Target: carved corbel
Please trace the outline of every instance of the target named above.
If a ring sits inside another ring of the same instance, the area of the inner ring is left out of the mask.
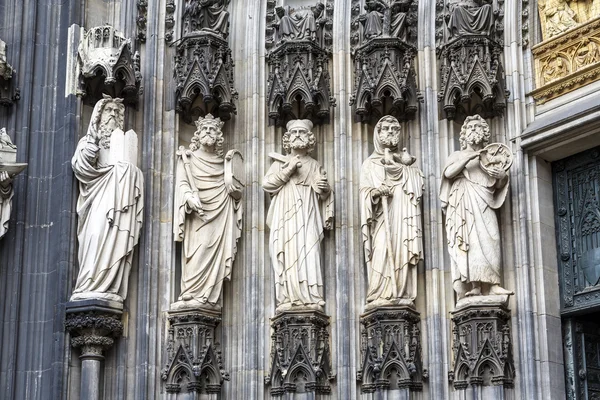
[[[506,100],[509,94],[505,87],[503,64],[503,0],[491,0],[478,4],[472,0],[441,0],[436,3],[436,31],[437,53],[440,64],[440,90],[438,94],[438,100],[445,117],[450,120],[462,121],[466,116],[479,114],[486,118],[502,115],[506,106]]]
[[[234,87],[233,69],[234,65],[227,39],[229,32],[229,14],[227,10],[229,4],[229,0],[212,0],[206,1],[188,0],[185,7],[182,28],[182,36],[177,45],[175,61],[176,96],[177,102],[176,109],[182,116],[185,122],[190,124],[199,117],[211,114],[219,117],[223,120],[229,120],[236,111],[235,101],[239,96]],[[174,12],[174,3],[172,7]]]
[[[137,104],[141,90],[140,86],[142,78],[140,71],[139,53],[132,53],[131,41],[113,27],[108,25],[91,28],[86,32],[79,46],[78,55],[80,74],[79,92],[88,104],[92,105],[102,98],[103,93],[114,97],[122,97],[126,103]]]
[[[0,39],[0,105],[7,107],[11,106],[20,99],[20,91],[18,87],[14,88],[13,75],[15,71],[11,65],[7,62],[6,43]]]
[[[400,120],[411,120],[416,114],[421,97],[417,89],[416,80],[415,63],[417,51],[416,45],[417,33],[417,1],[380,0],[367,2],[364,7],[365,12],[361,13],[360,0],[353,0],[352,5],[351,40],[355,70],[354,91],[350,99],[350,105],[354,106],[355,114],[363,121],[377,120],[385,115],[391,115]]]
[[[275,7],[275,1],[269,0],[267,4],[267,19],[266,40],[268,72],[267,105],[270,122],[283,126],[291,119],[309,119],[315,124],[328,122],[331,108],[335,106],[335,99],[331,96],[329,66],[329,61],[331,57],[333,0],[329,0],[324,4],[319,2],[310,7],[291,8],[287,6]]]

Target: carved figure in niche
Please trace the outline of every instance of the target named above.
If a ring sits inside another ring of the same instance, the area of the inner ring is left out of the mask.
[[[568,73],[568,67],[566,62],[563,58],[556,55],[553,55],[546,61],[542,68],[542,74],[545,83],[549,83],[567,75]]]
[[[8,227],[12,206],[12,200],[14,193],[12,182],[14,176],[21,172],[27,165],[23,163],[16,163],[17,148],[13,143],[5,128],[0,129],[0,238],[6,234]]]
[[[132,261],[134,248],[138,242],[143,219],[143,174],[135,164],[137,159],[137,135],[131,130],[124,134],[122,130],[124,121],[124,108],[123,99],[110,97],[105,95],[103,99],[97,102],[94,108],[86,135],[80,140],[72,160],[72,167],[79,184],[80,191],[77,206],[78,221],[79,271],[71,300],[78,300],[94,298],[122,302],[127,295],[128,279]]]
[[[391,116],[385,116],[377,123],[373,136],[375,150],[363,164],[361,169],[360,188],[361,229],[368,275],[367,307],[401,303],[412,304],[417,294],[417,265],[422,258],[422,227],[421,202],[424,186],[424,177],[420,169],[413,165],[415,158],[410,155],[405,147],[399,153],[401,127],[397,119]]]
[[[588,39],[584,39],[579,47],[575,53],[574,59],[576,70],[580,69],[588,65],[598,62],[600,58],[600,51],[597,43]]]
[[[501,252],[500,232],[496,212],[503,204],[508,191],[509,178],[507,172],[512,162],[512,155],[508,147],[499,143],[488,144],[490,133],[489,127],[482,117],[476,115],[467,118],[462,126],[460,136],[461,150],[450,155],[443,171],[440,195],[442,206],[446,213],[446,230],[450,257],[453,286],[459,300],[467,296],[492,295],[508,295],[514,293],[501,287]]]
[[[287,123],[287,131],[283,137],[283,145],[286,155],[271,153],[270,156],[274,161],[264,178],[263,189],[273,197],[267,216],[267,224],[270,228],[269,247],[271,262],[275,272],[277,312],[295,308],[306,308],[322,310],[325,304],[323,293],[323,282],[321,268],[321,243],[325,229],[331,229],[333,217],[333,197],[326,173],[320,164],[310,156],[315,144],[315,136],[311,131],[313,125],[310,120],[293,120]]]
[[[223,137],[221,120],[209,114],[204,118],[200,117],[196,123],[197,128],[189,148],[180,147],[178,154],[175,196],[175,213],[173,225],[175,240],[182,242],[181,294],[178,302],[173,305],[172,309],[194,307],[215,308],[219,309],[223,281],[231,278],[231,270],[237,250],[237,241],[241,235],[242,213],[241,199],[242,187],[231,184],[226,169],[234,154],[239,154],[236,149],[231,151],[223,158]]]
[[[548,0],[545,2],[540,2],[539,6],[543,27],[544,25],[544,36],[546,39],[557,35],[576,26],[579,23],[576,21],[577,15],[565,0]]]
[[[490,35],[493,27],[493,12],[492,5],[485,0],[451,0],[449,3],[449,9],[450,13],[448,21],[448,27],[451,37],[460,37],[466,35]]]
[[[229,14],[227,10],[229,4],[229,0],[187,0],[184,12],[184,20],[186,24],[186,28],[185,33],[189,33],[197,31],[205,31],[214,33],[223,36],[223,38],[227,38],[229,30]]]
[[[283,7],[279,6],[274,9],[279,20],[275,25],[277,31],[277,37],[278,41],[296,40],[306,40],[317,41],[318,37],[318,33],[322,28],[326,21],[325,14],[325,7],[323,3],[317,3],[315,7],[312,7],[308,10],[292,10],[289,6]]]
[[[366,40],[376,37],[381,36],[399,37],[403,39],[405,35],[406,14],[403,10],[410,3],[406,0],[392,0],[390,4],[382,0],[367,0],[365,7],[366,13],[361,15],[358,20],[363,24],[363,34]],[[386,26],[387,21],[389,21],[389,26]]]

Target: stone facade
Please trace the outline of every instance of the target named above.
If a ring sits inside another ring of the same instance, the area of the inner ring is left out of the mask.
[[[555,236],[570,208],[553,204],[561,199],[560,160],[600,146],[600,82],[596,80],[597,21],[591,1],[573,14],[588,16],[559,33],[545,10],[561,0],[508,2],[500,0],[473,5],[470,1],[317,0],[89,0],[70,2],[43,0],[7,0],[0,3],[0,122],[18,148],[16,162],[28,167],[12,180],[12,209],[5,234],[0,241],[0,386],[4,400],[148,399],[215,398],[229,399],[324,398],[335,400],[387,398],[426,399],[588,399],[596,392],[590,383],[599,364],[582,364],[580,354],[591,353],[599,341],[596,325],[579,321],[595,299],[594,281],[563,291],[572,259],[583,255],[569,248],[568,232]],[[86,305],[69,302],[78,278],[77,201],[80,191],[70,161],[92,118],[94,104],[103,94],[126,97],[124,124],[138,135],[137,163],[144,180],[143,224],[130,264],[127,295],[121,306],[86,299]],[[181,244],[173,239],[177,150],[191,144],[195,129],[191,122],[210,112],[223,121],[224,149],[237,149],[244,159],[241,232],[229,280],[223,280],[219,310],[171,310],[181,293]],[[480,113],[490,127],[490,143],[505,143],[513,158],[505,202],[495,213],[500,229],[501,286],[515,294],[497,304],[467,304],[457,308],[440,193],[443,170],[450,154],[460,149],[459,137],[463,119]],[[408,148],[423,176],[422,215],[422,259],[415,266],[417,280],[414,304],[365,309],[368,287],[359,202],[361,164],[374,152],[372,134],[378,117],[393,114],[403,129],[399,149]],[[311,157],[327,172],[336,215],[319,242],[323,309],[276,311],[275,281],[266,220],[272,197],[263,191],[264,178],[273,161],[268,154],[282,152],[285,123],[292,119],[311,119],[316,143]],[[563,59],[580,65],[573,75],[543,66],[554,60],[545,39],[557,41],[570,54]],[[594,235],[597,202],[582,205]],[[584,302],[574,315],[565,305],[569,298]],[[277,37],[284,17],[295,20]],[[105,44],[100,56],[90,32]],[[590,151],[585,162],[597,163],[597,152]]]

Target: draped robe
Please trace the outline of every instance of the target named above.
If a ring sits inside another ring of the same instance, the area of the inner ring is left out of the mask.
[[[501,261],[500,234],[496,211],[504,202],[508,189],[508,178],[501,188],[496,188],[498,180],[490,176],[481,169],[479,158],[471,159],[460,173],[451,179],[445,177],[446,170],[456,163],[460,162],[465,152],[459,151],[450,155],[444,171],[440,193],[442,207],[446,208],[446,229],[449,253],[451,260],[451,269],[454,288],[460,300],[470,288],[470,282],[481,282],[493,285],[501,283]]]
[[[194,188],[190,186],[182,158],[178,159],[175,202],[174,231],[176,241],[182,241],[182,268],[180,301],[186,294],[202,303],[218,304],[221,294],[223,281],[230,279],[232,266],[237,250],[237,240],[241,236],[242,210],[240,201],[231,197],[225,186],[223,157],[197,149],[189,155],[190,167]],[[197,194],[201,202],[205,216],[202,218],[187,205],[187,201],[192,195],[197,188]]]
[[[121,302],[126,297],[134,247],[138,242],[143,219],[143,174],[135,165],[120,160],[116,165],[98,165],[97,160],[100,148],[87,133],[79,142],[72,160],[72,167],[79,184],[80,191],[77,206],[78,221],[79,265],[79,272],[71,300],[91,298],[104,298]]]
[[[310,157],[301,158],[302,167],[296,170],[289,180],[282,171],[283,162],[275,160],[264,179],[263,184],[264,190],[273,196],[267,217],[267,224],[270,228],[269,247],[271,262],[275,272],[277,306],[324,305],[323,292],[323,282],[321,268],[321,243],[325,226],[329,229],[333,215],[333,196],[331,192],[322,197],[316,187],[317,182],[321,179],[321,167],[318,162]]]
[[[12,200],[14,193],[12,183],[8,187],[4,188],[0,185],[0,238],[4,236],[8,229],[9,221],[11,213],[12,205]]]
[[[417,289],[417,264],[422,258],[422,232],[421,199],[424,185],[423,174],[417,167],[404,165],[394,161],[393,165],[384,168],[382,162],[384,155],[377,134],[375,134],[375,151],[363,164],[361,169],[360,188],[361,227],[368,277],[367,303],[375,301],[392,302],[400,298],[415,300]],[[392,197],[373,197],[373,192],[385,182],[392,187]],[[389,222],[390,229],[391,253],[389,257],[389,247],[385,224],[385,217]],[[384,215],[383,206],[384,201],[388,202],[389,215]],[[394,262],[390,262],[390,256]]]

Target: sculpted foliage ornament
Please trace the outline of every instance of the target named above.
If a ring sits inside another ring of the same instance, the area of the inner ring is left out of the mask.
[[[275,7],[275,1],[268,1],[266,38],[267,60],[269,69],[267,95],[268,110],[270,120],[278,125],[285,125],[290,119],[307,118],[316,123],[328,121],[331,107],[335,106],[335,101],[330,92],[329,60],[331,56],[333,0],[328,0],[326,4],[318,2],[315,6],[308,8]]]
[[[137,0],[137,5],[138,15],[136,19],[137,29],[137,34],[136,38],[143,44],[146,40],[147,20],[148,10],[148,0]]]
[[[503,46],[503,6],[504,0],[486,0],[480,3],[474,0],[449,0],[437,2],[436,32],[437,52],[441,65],[440,74],[441,86],[438,98],[446,117],[451,120],[463,120],[467,115],[480,114],[487,118],[501,115],[506,107],[506,99],[509,93],[505,90],[504,73],[502,64]]]
[[[12,104],[20,99],[20,92],[19,88],[12,89],[13,75],[15,71],[11,65],[7,61],[6,43],[0,39],[0,105],[8,107],[12,106]]]
[[[409,120],[415,117],[421,98],[416,86],[415,60],[417,52],[416,46],[417,34],[417,13],[418,5],[416,0],[367,0],[364,6],[365,13],[360,12],[360,0],[352,0],[351,40],[355,66],[355,76],[354,91],[350,99],[350,105],[355,106],[355,113],[364,121],[378,119],[385,115],[391,115],[400,120]]]
[[[233,84],[233,63],[227,39],[229,31],[229,14],[227,10],[229,2],[225,0],[188,0],[185,7],[181,41],[177,44],[175,60],[176,97],[177,101],[176,111],[181,114],[185,122],[190,123],[196,118],[209,114],[215,115],[224,120],[230,119],[232,114],[236,114],[236,108],[234,102],[238,96]],[[172,4],[173,13],[176,5]]]
[[[141,90],[140,86],[142,78],[140,71],[139,53],[132,53],[131,40],[109,25],[92,28],[85,33],[79,45],[78,54],[80,73],[79,89],[86,102],[92,105],[102,99],[103,94],[123,98],[126,103],[136,104]]]

